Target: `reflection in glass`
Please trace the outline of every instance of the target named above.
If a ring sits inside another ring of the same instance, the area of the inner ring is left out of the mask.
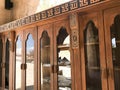
[[[28,38],[26,42],[26,63],[27,67],[26,72],[26,90],[34,90],[34,41],[31,34],[30,35],[29,33]]]
[[[6,47],[6,54],[5,59],[6,59],[5,72],[5,88],[8,89],[9,89],[9,44],[10,44],[8,39],[7,38]]]
[[[20,67],[22,63],[22,51],[21,53],[22,47],[22,43],[20,39],[20,37],[18,37],[16,43],[16,56],[15,69],[16,70],[15,73],[15,78],[16,76],[15,81],[16,79],[15,86],[15,90],[21,90],[21,68]]]
[[[2,62],[2,55],[3,51],[2,53],[3,47],[2,39],[0,39],[0,51],[1,49],[0,56],[0,65]],[[2,67],[0,67],[0,87],[2,87]]]
[[[41,59],[41,64],[40,62],[41,68],[40,66],[41,70],[41,90],[50,90],[50,80],[51,82],[50,75],[50,65],[51,67],[50,62],[50,37],[49,39],[48,35],[46,31],[44,31],[41,38],[40,43],[40,48],[41,46],[40,53],[41,54],[40,57],[41,55],[40,61]]]
[[[84,32],[84,39],[85,55],[85,59],[86,75],[86,86],[87,90],[102,90],[101,85],[101,79],[100,68],[100,64],[99,49],[99,44],[98,31],[93,22],[91,21],[90,20],[87,24],[86,28]]]
[[[117,15],[114,20],[114,24],[112,24],[110,28],[111,32],[111,36],[112,50],[112,57],[113,63],[114,73],[114,77],[115,81],[114,79],[115,85],[115,90],[120,90],[120,84],[119,86],[120,82],[120,15]]]
[[[71,79],[71,68],[70,53],[69,49],[70,47],[70,37],[67,32],[65,28],[61,28],[59,32],[59,35],[57,37],[57,48],[58,58],[57,62],[58,66],[58,90],[71,90],[71,82],[72,84]]]

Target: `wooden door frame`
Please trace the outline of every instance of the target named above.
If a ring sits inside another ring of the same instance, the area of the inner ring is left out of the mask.
[[[114,79],[113,65],[112,58],[112,50],[111,41],[110,26],[114,23],[114,19],[117,14],[120,14],[120,6],[116,6],[118,7],[111,8],[104,10],[104,22],[105,36],[105,40],[106,44],[105,42],[106,48],[106,59],[107,63],[108,75],[109,73],[108,78],[108,84],[109,90],[115,90]]]
[[[84,54],[85,50],[84,52],[84,32],[83,34],[86,25],[89,20],[90,20],[94,21],[95,25],[98,29],[99,40],[99,44],[100,64],[101,77],[101,81],[102,85],[101,83],[102,87],[101,85],[102,90],[107,90],[107,81],[106,70],[105,53],[104,38],[103,22],[103,20],[102,11],[96,11],[94,12],[88,12],[90,13],[85,12],[88,14],[80,14],[79,16],[80,26],[79,24],[80,28],[80,43],[81,59],[81,64],[82,80],[82,84],[83,82],[82,86],[82,90],[86,90],[86,79],[85,64],[85,60],[84,56],[85,58]]]
[[[57,37],[59,34],[60,29],[63,27],[65,28],[67,32],[70,36],[71,37],[70,31],[71,33],[69,22],[69,18],[65,18],[65,19],[60,21],[54,22],[54,27],[53,25],[54,29],[54,41],[53,39],[54,43],[54,65],[57,66],[57,62],[58,64],[57,59],[58,59],[57,56]],[[74,75],[73,71],[74,69],[73,65],[72,65],[74,61],[72,60],[71,55],[71,44],[70,47],[70,52],[71,66],[71,80],[73,81],[72,84],[72,90],[74,90]],[[54,73],[54,90],[58,90],[58,78],[57,73]],[[71,41],[71,40],[70,39],[70,41]]]
[[[16,33],[15,38],[15,59],[13,63],[13,74],[14,72],[13,77],[14,77],[13,80],[13,90],[15,90],[15,86],[16,80],[15,82],[16,78],[15,74],[16,66],[16,51],[17,47],[16,49],[16,44],[18,37],[20,37],[21,43],[21,65],[23,62],[23,52],[22,54],[23,50],[23,30],[19,30],[14,33]],[[23,73],[25,72],[21,69],[21,89],[25,90],[23,88],[24,85],[23,85],[25,81],[24,80]],[[21,68],[21,66],[19,67]]]
[[[23,63],[26,64],[26,42],[28,38],[29,34],[31,34],[34,41],[34,89],[37,90],[37,86],[38,88],[37,83],[38,80],[36,79],[38,79],[37,76],[38,78],[37,73],[38,69],[37,62],[38,64],[38,60],[37,56],[38,58],[37,51],[37,46],[38,48],[37,44],[38,46],[37,41],[37,27],[30,27],[30,28],[23,30],[23,61],[24,59]],[[24,76],[25,78],[25,84],[26,83],[26,70],[25,71],[24,75],[25,74]],[[26,84],[25,85],[25,89],[26,88]],[[23,90],[23,89],[22,88],[22,90]]]
[[[37,37],[38,41],[38,90],[41,90],[41,82],[40,81],[41,77],[40,72],[41,72],[40,63],[41,63],[40,59],[41,55],[39,54],[41,54],[40,49],[40,40],[44,31],[46,31],[50,39],[50,59],[51,69],[53,64],[54,66],[53,59],[53,46],[54,48],[53,41],[53,25],[51,24],[46,24],[44,25],[38,26],[38,39]],[[52,71],[50,71],[51,73],[51,80],[50,80],[51,82],[51,86],[50,90],[53,90],[54,84],[53,76],[54,74],[53,75]]]
[[[37,42],[38,44],[37,39],[37,27],[32,27],[22,30],[18,30],[16,31],[16,35],[15,39],[16,37],[15,42],[16,42],[18,36],[20,36],[22,44],[22,52],[21,50],[22,54],[22,63],[20,64],[27,64],[25,63],[26,61],[26,51],[25,53],[26,49],[26,41],[29,34],[31,34],[34,41],[34,89],[37,90],[38,90],[37,87],[38,89],[37,83],[38,79],[37,81],[38,78],[37,73],[38,69],[37,71],[38,67],[37,66],[38,59],[37,56],[38,58],[37,53]],[[21,79],[22,77],[21,86],[21,90],[25,90],[26,86],[26,69],[22,70],[24,69],[21,69]],[[13,63],[14,65],[13,70],[14,76],[13,74],[14,78],[13,83],[14,81],[13,85],[14,90],[15,88],[15,84],[14,86],[15,82],[15,71],[14,73],[15,67],[15,60]]]

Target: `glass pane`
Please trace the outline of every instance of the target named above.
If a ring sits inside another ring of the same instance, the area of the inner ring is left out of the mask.
[[[50,62],[50,38],[48,36],[47,32],[44,31],[42,35],[41,42],[40,40],[40,44],[41,50],[40,48],[41,52],[40,50],[41,56],[40,54],[41,58],[41,64],[40,62],[41,68],[41,90],[50,90],[50,80],[51,82],[50,75],[50,65],[51,67]]]
[[[15,81],[16,79],[15,84],[15,90],[21,90],[21,71],[22,57],[22,51],[21,53],[22,47],[22,43],[20,39],[20,37],[18,37],[16,43],[16,57],[15,70],[16,68],[15,74],[15,78],[16,76]]]
[[[111,36],[112,50],[112,57],[113,63],[114,73],[114,77],[115,81],[114,79],[115,85],[115,90],[120,90],[120,84],[119,86],[120,82],[120,15],[117,15],[114,20],[114,24],[112,24],[110,28],[111,32]]]
[[[6,60],[5,71],[5,88],[8,89],[9,89],[9,40],[7,38],[6,47],[6,58],[5,56]]]
[[[27,67],[26,72],[26,90],[34,90],[34,41],[31,34],[29,34],[28,37],[26,44],[26,63]]]
[[[2,62],[2,55],[3,51],[2,53],[3,48],[3,44],[1,38],[0,40],[0,51],[1,49],[0,54],[0,65]],[[0,87],[2,87],[2,67],[0,67]]]
[[[58,57],[57,61],[58,67],[58,90],[71,90],[71,68],[70,53],[69,49],[70,47],[70,37],[66,31],[66,29],[65,28],[61,28],[59,32],[59,34],[57,38],[57,51]]]
[[[99,48],[99,44],[98,31],[93,22],[91,21],[89,21],[84,32],[84,39],[85,55],[85,60],[86,76],[86,86],[87,90],[102,90],[101,85],[101,78],[100,67],[100,63]]]

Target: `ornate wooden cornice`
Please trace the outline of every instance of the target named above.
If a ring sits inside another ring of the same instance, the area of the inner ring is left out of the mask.
[[[42,20],[47,19],[51,17],[53,17],[64,13],[69,12],[73,10],[74,10],[90,5],[95,4],[106,0],[74,0],[69,2],[68,2],[57,6],[41,12],[34,14],[30,16],[24,17],[22,18],[8,23],[0,26],[0,32],[3,32],[17,28],[22,26],[34,23]]]

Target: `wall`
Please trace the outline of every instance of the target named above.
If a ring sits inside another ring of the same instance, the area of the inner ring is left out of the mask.
[[[5,0],[0,0],[0,25],[8,22],[11,21],[12,17],[11,19],[11,10],[7,10],[4,8],[5,6],[4,2],[5,4]]]
[[[65,2],[72,1],[70,0],[59,0],[61,1],[57,0],[11,0],[13,3],[13,8],[10,10],[8,10],[4,9],[4,1],[6,0],[0,0],[0,17],[1,15],[0,20],[0,25],[11,21],[14,20],[27,16],[31,15],[35,13],[39,12],[52,7],[60,4]]]

